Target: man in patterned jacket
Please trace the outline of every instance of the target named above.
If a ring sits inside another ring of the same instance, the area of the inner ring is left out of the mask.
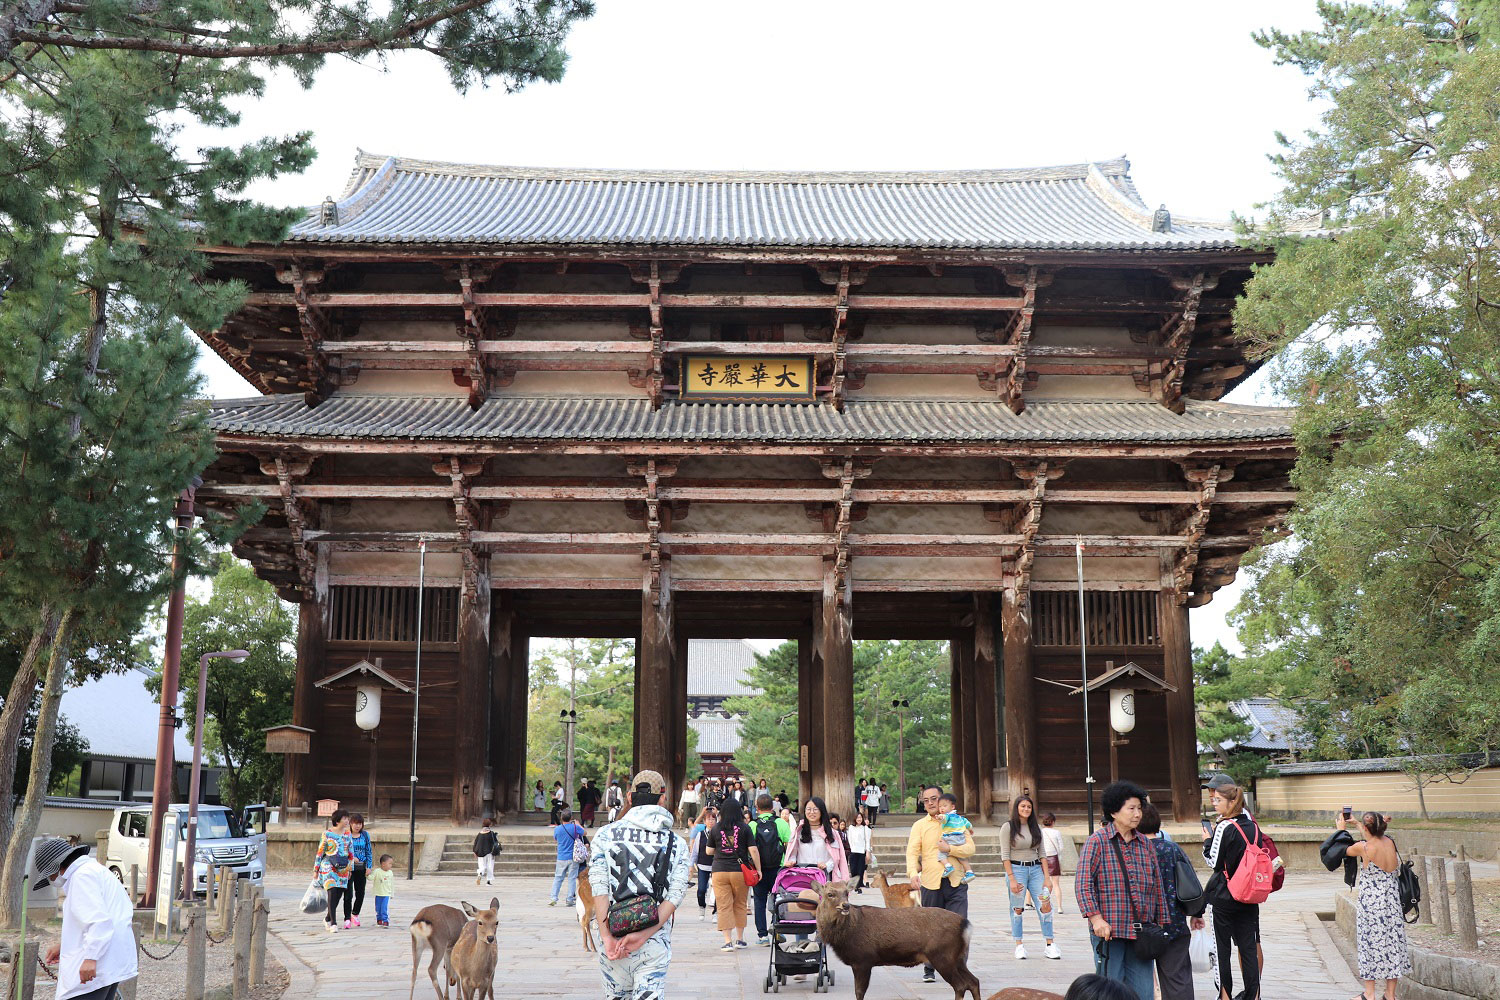
[[[671,958],[671,933],[674,913],[688,889],[691,864],[687,844],[673,830],[673,814],[660,804],[666,785],[659,773],[648,769],[637,774],[631,783],[629,809],[619,820],[600,829],[594,839],[588,870],[601,937],[599,960],[608,1000],[663,1000],[666,978]],[[616,939],[608,929],[608,912],[612,902],[645,893],[654,896],[659,906],[657,923]]]

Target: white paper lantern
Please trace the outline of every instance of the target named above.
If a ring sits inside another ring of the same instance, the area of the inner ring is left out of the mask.
[[[1136,720],[1134,705],[1134,691],[1129,689],[1113,689],[1111,693],[1111,705],[1110,714],[1111,726],[1117,733],[1129,733],[1135,728]]]
[[[362,730],[371,731],[378,727],[380,721],[381,687],[376,684],[360,684],[356,691],[356,723]]]

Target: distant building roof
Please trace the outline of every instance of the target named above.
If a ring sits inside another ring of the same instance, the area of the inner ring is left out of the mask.
[[[687,724],[698,733],[697,753],[702,754],[733,754],[741,743],[740,728],[741,717],[737,715],[725,716],[719,713],[709,713],[689,717]]]
[[[1251,733],[1242,739],[1225,745],[1239,749],[1289,753],[1300,749],[1307,744],[1301,736],[1300,722],[1294,709],[1274,699],[1268,698],[1251,698],[1231,702],[1228,708],[1252,727]]]
[[[106,674],[64,691],[61,702],[61,715],[74,725],[89,743],[89,756],[153,761],[156,756],[156,744],[160,714],[159,702],[145,686],[147,674],[137,669],[122,673]],[[178,728],[174,734],[175,760],[191,759],[192,749],[184,728]]]
[[[289,239],[296,242],[566,245],[1068,249],[1226,249],[1239,247],[1232,223],[1174,217],[1147,206],[1132,184],[1126,159],[1038,168],[882,173],[608,170],[579,170],[443,163],[360,152],[344,194],[329,213],[317,207],[292,228]]]
[[[695,697],[719,698],[755,694],[756,690],[746,680],[749,671],[755,664],[756,650],[747,641],[736,639],[689,639],[687,693],[689,700]]]
[[[1421,768],[1429,774],[1500,766],[1500,752],[1487,754],[1481,753],[1444,755],[1422,758],[1406,756],[1325,761],[1305,761],[1275,765],[1279,776],[1384,772],[1401,771],[1420,761]]]

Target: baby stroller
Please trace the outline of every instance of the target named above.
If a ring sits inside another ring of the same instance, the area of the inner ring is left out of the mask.
[[[818,936],[815,913],[799,907],[799,893],[808,889],[817,889],[828,881],[824,869],[813,867],[791,867],[781,869],[774,880],[769,901],[771,905],[771,945],[768,971],[763,984],[763,992],[778,992],[788,975],[815,975],[814,992],[827,992],[834,981],[834,972],[828,967],[826,947]]]

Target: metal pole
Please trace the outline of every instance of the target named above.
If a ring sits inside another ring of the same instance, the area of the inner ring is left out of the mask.
[[[905,788],[904,761],[904,715],[898,707],[898,771],[900,782],[900,796],[904,804]]]
[[[212,654],[206,653],[200,656],[200,669],[197,692],[193,754],[188,805],[188,818],[185,847],[184,881],[181,890],[181,899],[191,902],[195,895],[195,852],[201,777],[202,747],[206,705],[207,663]]]
[[[1094,787],[1095,781],[1092,771],[1090,739],[1089,704],[1087,657],[1087,633],[1085,611],[1083,577],[1083,544],[1080,535],[1075,542],[1078,584],[1079,633],[1083,689],[1082,693],[1083,705],[1084,748],[1086,772],[1087,812],[1089,833],[1094,832]]]
[[[161,828],[172,794],[172,779],[175,766],[174,750],[181,647],[185,601],[185,577],[171,593],[168,603],[159,719],[149,831],[146,886],[142,907],[154,907],[163,860],[161,856]],[[176,527],[172,565],[174,576],[182,573],[186,558],[187,537],[194,518],[194,486],[181,492],[175,511]]]
[[[415,794],[418,777],[417,773],[422,640],[423,624],[423,595],[425,587],[425,561],[426,539],[419,540],[419,583],[417,605],[417,621],[415,655],[415,677],[413,689],[413,711],[409,798],[409,827],[407,880],[412,880],[414,875],[415,821]]]

